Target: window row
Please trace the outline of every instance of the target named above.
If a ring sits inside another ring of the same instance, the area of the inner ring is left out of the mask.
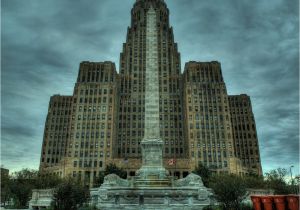
[[[92,95],[100,95],[113,94],[113,89],[107,89],[99,87],[101,88],[97,89],[81,89],[80,91],[80,95],[87,95],[85,96]]]
[[[79,97],[79,102],[80,104],[85,103],[85,104],[87,103],[91,103],[89,104],[94,103],[92,104],[101,103],[112,103],[113,101],[112,97],[108,97],[108,99],[107,101],[107,97],[97,97],[99,98],[95,97],[93,98],[91,97],[87,98],[87,97],[85,98],[81,97],[80,99]]]
[[[103,166],[103,162],[101,161],[95,161],[89,160],[91,161],[74,161],[73,163],[73,167],[88,167],[86,168],[93,167],[98,167],[102,168]]]
[[[106,132],[106,134],[105,136],[105,132],[101,131],[103,132],[95,132],[91,131],[93,132],[81,132],[81,135],[78,131],[76,134],[76,139],[79,139],[80,137],[83,138],[91,138],[89,137],[94,138],[94,137],[99,138],[99,137],[102,138],[109,138],[111,137],[111,133],[110,131]]]
[[[95,114],[87,115],[83,114],[82,116],[80,115],[77,116],[77,120],[80,120],[78,121],[83,120],[112,120],[112,115],[110,114],[108,115],[104,114],[100,114],[102,115],[98,114],[97,115]],[[74,114],[72,117],[73,121],[75,118]]]
[[[105,154],[105,152],[101,151],[100,152],[96,151],[79,151],[81,152],[75,151],[74,153],[74,157],[78,157],[83,158],[83,157],[88,158],[86,157],[95,158],[99,158],[99,157],[101,158],[105,156],[106,153],[106,158],[107,157],[110,157],[110,152],[106,152]]]

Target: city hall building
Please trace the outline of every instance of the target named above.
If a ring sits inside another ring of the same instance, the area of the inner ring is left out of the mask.
[[[217,61],[207,62],[190,61],[186,63],[182,73],[181,66],[181,60],[177,44],[174,40],[173,30],[169,22],[169,11],[166,4],[163,0],[137,0],[131,12],[131,26],[128,28],[126,42],[120,55],[120,64],[118,72],[114,63],[110,61],[100,62],[85,61],[80,64],[79,71],[72,96],[53,95],[50,99],[48,113],[45,126],[40,165],[40,172],[57,174],[63,177],[72,176],[80,179],[86,184],[92,186],[96,177],[105,170],[106,165],[113,163],[127,171],[128,176],[134,176],[136,170],[141,167],[141,149],[140,144],[144,136],[145,116],[145,93],[147,24],[146,14],[151,5],[155,8],[157,18],[155,36],[151,36],[152,42],[156,46],[158,58],[156,62],[159,74],[157,84],[159,84],[159,131],[164,143],[164,165],[172,175],[183,178],[201,164],[216,173],[251,174],[262,175],[260,155],[255,121],[252,109],[250,97],[245,94],[237,95],[229,95],[222,74],[221,64]]]

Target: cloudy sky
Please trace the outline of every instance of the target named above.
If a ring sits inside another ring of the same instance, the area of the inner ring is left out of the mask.
[[[50,96],[54,94],[71,95],[77,75],[79,63],[84,60],[97,61],[113,60],[118,66],[122,44],[125,40],[127,27],[130,23],[130,13],[134,0],[25,0],[2,0],[1,11],[1,114],[1,164],[13,171],[25,168],[38,168],[45,120]],[[171,13],[171,24],[174,28],[175,38],[182,56],[182,67],[188,60],[206,61],[217,60],[222,63],[223,74],[230,94],[246,93],[251,96],[257,127],[264,173],[273,168],[295,166],[294,173],[299,173],[299,91],[299,31],[298,0],[186,0],[166,0]]]

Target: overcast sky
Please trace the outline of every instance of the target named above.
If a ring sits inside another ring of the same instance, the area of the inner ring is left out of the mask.
[[[130,13],[134,0],[12,0],[2,0],[1,39],[1,122],[1,155],[2,159],[1,164],[13,171],[25,168],[38,168],[45,120],[50,96],[56,94],[71,95],[78,72],[79,63],[84,60],[97,61],[112,61],[119,65],[119,54],[126,39],[126,30],[130,23]],[[257,127],[263,168],[264,172],[280,167],[288,168],[294,164],[294,174],[299,172],[299,91],[299,29],[298,0],[166,0],[171,14],[171,24],[174,29],[175,38],[182,56],[182,68],[188,60],[205,61],[217,60],[221,62],[224,76],[229,94],[237,94],[246,93],[251,96]]]

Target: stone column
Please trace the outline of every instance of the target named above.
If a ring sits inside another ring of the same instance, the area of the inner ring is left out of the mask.
[[[146,78],[145,101],[145,123],[144,140],[155,139],[160,139],[159,116],[159,89],[158,66],[158,42],[157,38],[156,13],[152,6],[148,11],[147,16],[146,41]]]
[[[146,42],[146,78],[145,101],[145,124],[144,137],[141,143],[142,151],[142,168],[137,171],[137,176],[141,179],[165,179],[167,175],[167,172],[163,166],[163,141],[160,137],[160,133],[159,104],[159,94],[158,59],[158,34],[157,27],[156,12],[152,6],[151,6],[147,14]]]

